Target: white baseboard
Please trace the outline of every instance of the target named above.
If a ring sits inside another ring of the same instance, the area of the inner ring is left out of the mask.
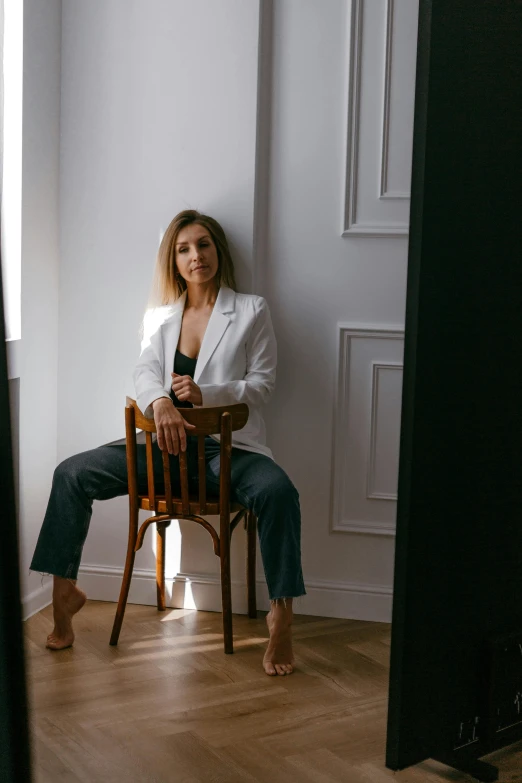
[[[47,606],[52,602],[52,580],[48,577],[43,577],[46,581],[38,588],[22,599],[22,614],[23,620],[26,620]]]
[[[307,595],[294,600],[294,608],[297,614],[314,615],[324,617],[361,620],[390,623],[392,615],[392,588],[387,586],[315,580],[306,583]],[[210,575],[181,573],[166,579],[166,605],[175,608],[195,608],[208,611],[221,611],[220,578]],[[116,602],[118,598],[123,574],[122,568],[86,564],[80,568],[79,583],[90,599]],[[134,569],[128,602],[152,606],[156,604],[156,583],[154,570]],[[246,582],[232,581],[232,598],[234,613],[247,614]],[[257,579],[257,608],[268,612],[269,606],[268,591],[264,580]]]

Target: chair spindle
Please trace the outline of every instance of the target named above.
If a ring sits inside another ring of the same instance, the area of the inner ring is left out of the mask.
[[[198,435],[198,473],[199,495],[200,512],[202,516],[206,514],[206,474],[205,451],[205,435]]]
[[[183,513],[189,516],[190,512],[188,477],[187,451],[180,451],[179,454],[180,478],[182,505]]]
[[[149,504],[149,509],[157,513],[157,508],[155,488],[154,477],[153,457],[152,444],[152,435],[150,432],[146,432],[146,451],[147,473],[148,486]]]
[[[162,451],[163,467],[164,479],[165,495],[166,507],[168,515],[173,513],[172,490],[170,468],[170,464],[169,455],[167,451]]]

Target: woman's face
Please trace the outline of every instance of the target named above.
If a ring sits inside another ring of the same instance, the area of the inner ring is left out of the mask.
[[[200,283],[206,283],[215,277],[218,270],[218,257],[216,248],[211,236],[204,226],[194,223],[180,230],[176,242],[176,263],[178,272],[188,284]]]

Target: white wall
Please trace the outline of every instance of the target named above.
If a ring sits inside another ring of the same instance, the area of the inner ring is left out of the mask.
[[[1,240],[1,261],[5,328],[7,341],[11,343],[20,339],[21,323],[21,208],[23,87],[23,3],[18,0],[0,0],[0,7],[0,52],[2,75],[0,87],[0,111],[1,119],[0,140],[2,152],[1,175],[1,221],[2,225]]]
[[[20,535],[22,586],[25,614],[35,611],[48,601],[49,591],[38,574],[29,572],[29,565],[45,510],[57,454],[57,357],[58,353],[59,181],[60,62],[61,42],[61,0],[24,0],[23,146],[22,157],[22,264],[21,339],[17,358],[20,386],[19,458],[20,462]]]
[[[232,244],[240,289],[268,297],[279,345],[278,389],[267,411],[270,446],[300,491],[303,516],[303,561],[308,595],[298,602],[298,612],[382,620],[391,619],[395,505],[406,275],[409,165],[411,140],[417,0],[276,0],[200,0],[189,3],[178,0],[63,0],[60,190],[61,251],[59,311],[58,459],[123,435],[123,404],[139,349],[138,332],[160,234],[177,211],[190,206],[210,213],[223,223]],[[173,604],[219,609],[218,565],[205,530],[184,522],[171,525],[167,568]],[[96,503],[80,579],[92,598],[116,599],[126,547],[126,499]],[[130,599],[150,604],[156,601],[151,534],[139,555]],[[243,532],[234,535],[233,570],[235,610],[245,610]],[[266,606],[267,596],[258,564],[260,606]]]
[[[138,331],[149,289],[160,234],[179,210],[192,206],[213,215],[224,225],[236,260],[237,278],[240,290],[251,291],[253,258],[257,88],[258,1],[234,0],[207,1],[147,0],[65,0],[63,7],[62,94],[60,332],[59,389],[59,458],[93,447],[123,435],[125,394],[132,393],[131,374],[139,352]],[[118,594],[110,568],[122,569],[126,547],[127,500],[118,499],[96,504],[89,538],[85,550],[82,582],[92,596],[109,597]],[[210,572],[218,566],[206,531],[184,523],[182,572]],[[152,535],[137,559],[137,569],[153,568]],[[168,569],[179,557],[171,546]]]

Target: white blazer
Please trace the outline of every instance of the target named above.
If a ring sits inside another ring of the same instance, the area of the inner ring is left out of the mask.
[[[266,446],[266,432],[262,409],[274,390],[276,373],[277,347],[269,310],[266,300],[260,296],[237,293],[225,286],[221,286],[201,344],[194,375],[194,382],[201,388],[203,407],[217,406],[245,402],[249,408],[249,420],[243,428],[232,433],[232,445],[248,451],[264,454],[273,459],[272,451]],[[133,376],[138,406],[145,416],[153,417],[151,403],[159,397],[170,397],[175,352],[178,344],[186,298],[186,291],[174,304],[156,309],[145,323],[145,335],[142,345],[142,351]],[[211,435],[218,442],[220,435]]]

